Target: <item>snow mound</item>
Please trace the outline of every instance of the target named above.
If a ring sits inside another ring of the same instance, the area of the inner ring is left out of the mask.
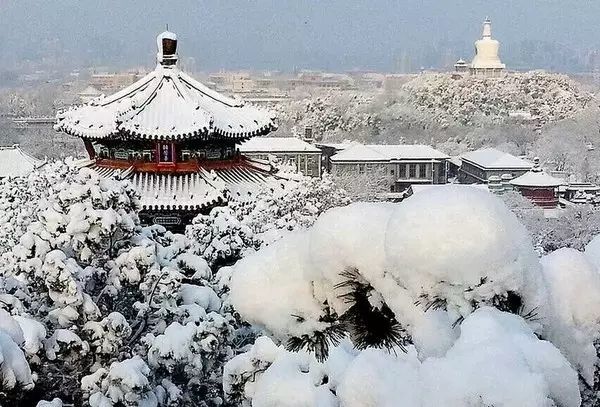
[[[548,288],[549,304],[548,318],[545,322],[546,337],[560,349],[570,361],[581,373],[588,384],[593,384],[595,365],[598,361],[597,353],[594,344],[600,337],[600,275],[590,260],[587,250],[585,255],[574,249],[562,248],[542,258],[543,274]]]
[[[460,407],[466,406],[577,407],[581,402],[578,386],[577,374],[564,357],[550,342],[539,340],[522,318],[490,307],[482,307],[468,316],[462,324],[460,336],[444,356],[427,358],[421,362],[412,346],[405,352],[392,353],[376,349],[368,349],[357,353],[345,340],[333,350],[326,364],[319,363],[304,352],[291,353],[276,345],[268,338],[260,337],[249,351],[233,358],[225,367],[224,391],[228,399],[238,401],[243,405],[293,407],[301,406],[380,407],[412,406],[431,407],[445,406]]]
[[[523,304],[512,312],[536,310],[544,298],[539,262],[525,229],[499,199],[481,190],[449,187],[416,195],[399,204],[379,203],[359,203],[326,211],[309,230],[293,233],[268,247],[237,262],[232,273],[230,300],[238,312],[250,322],[263,326],[278,336],[285,338],[321,331],[329,326],[328,316],[333,312],[340,316],[350,308],[339,287],[348,277],[347,270],[353,270],[356,279],[369,290],[370,301],[377,307],[388,305],[398,320],[416,339],[415,343],[424,354],[443,354],[455,337],[452,327],[453,319],[466,316],[479,306],[504,301],[510,293],[518,293]],[[454,316],[447,316],[425,312],[428,303],[434,301]]]

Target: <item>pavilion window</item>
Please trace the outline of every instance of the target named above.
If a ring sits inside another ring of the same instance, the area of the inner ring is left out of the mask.
[[[408,174],[407,173],[407,164],[399,164],[399,171],[398,178],[402,179],[406,179]]]
[[[365,164],[358,164],[358,173],[360,174],[364,174],[365,172]]]
[[[409,175],[409,179],[415,179],[417,175],[417,164],[410,164],[408,165]]]
[[[427,178],[427,174],[428,172],[427,170],[428,164],[421,164],[419,165],[418,178],[423,179]]]

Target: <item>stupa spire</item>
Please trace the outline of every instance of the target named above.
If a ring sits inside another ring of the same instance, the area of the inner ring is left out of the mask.
[[[491,20],[488,18],[490,17],[486,17],[483,24],[483,30],[482,37],[485,38],[491,38],[492,34],[491,27]]]

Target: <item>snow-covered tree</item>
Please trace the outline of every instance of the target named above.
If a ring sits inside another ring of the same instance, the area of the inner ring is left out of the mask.
[[[307,230],[295,232],[239,261],[232,270],[230,300],[242,317],[265,330],[281,347],[262,337],[255,346],[226,364],[224,388],[228,398],[245,406],[311,406],[474,405],[565,406],[596,405],[598,384],[598,345],[600,310],[593,302],[600,298],[599,243],[592,242],[585,254],[574,249],[561,249],[539,260],[526,230],[499,198],[482,191],[450,187],[410,197],[399,204],[355,204],[326,212]],[[288,398],[290,393],[303,395],[301,400]]]
[[[305,177],[289,180],[282,180],[280,185],[262,189],[253,200],[232,200],[227,207],[214,208],[209,215],[200,215],[194,219],[193,224],[187,228],[186,235],[197,243],[196,251],[212,265],[231,264],[247,253],[274,242],[287,232],[312,225],[320,214],[331,208],[348,204],[350,200],[345,192],[336,185],[332,178],[326,175],[322,178]]]
[[[7,219],[17,219],[28,210],[33,215],[22,236],[6,238],[19,242],[3,254],[3,263],[0,269],[0,313],[0,323],[0,346],[5,359],[1,373],[7,386],[0,388],[2,404],[12,399],[27,404],[56,397],[67,403],[107,406],[116,405],[220,405],[222,401],[221,376],[222,366],[232,355],[232,343],[236,334],[235,320],[212,288],[212,273],[206,261],[193,253],[192,242],[181,235],[173,235],[161,227],[141,228],[137,216],[137,196],[129,182],[101,178],[89,169],[63,171],[63,166],[57,166],[61,173],[44,177],[39,186],[28,180],[13,184],[2,198],[7,202],[24,197],[29,190],[40,191],[36,206],[5,206]],[[28,391],[8,392],[17,388]],[[18,333],[12,338],[2,335]]]

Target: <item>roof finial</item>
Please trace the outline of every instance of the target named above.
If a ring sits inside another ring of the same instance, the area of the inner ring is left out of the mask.
[[[169,31],[169,27],[167,22],[166,25],[166,31]]]
[[[157,58],[159,63],[164,66],[171,66],[176,64],[177,58],[177,35],[168,31],[166,31],[157,36],[157,43],[158,51]]]

